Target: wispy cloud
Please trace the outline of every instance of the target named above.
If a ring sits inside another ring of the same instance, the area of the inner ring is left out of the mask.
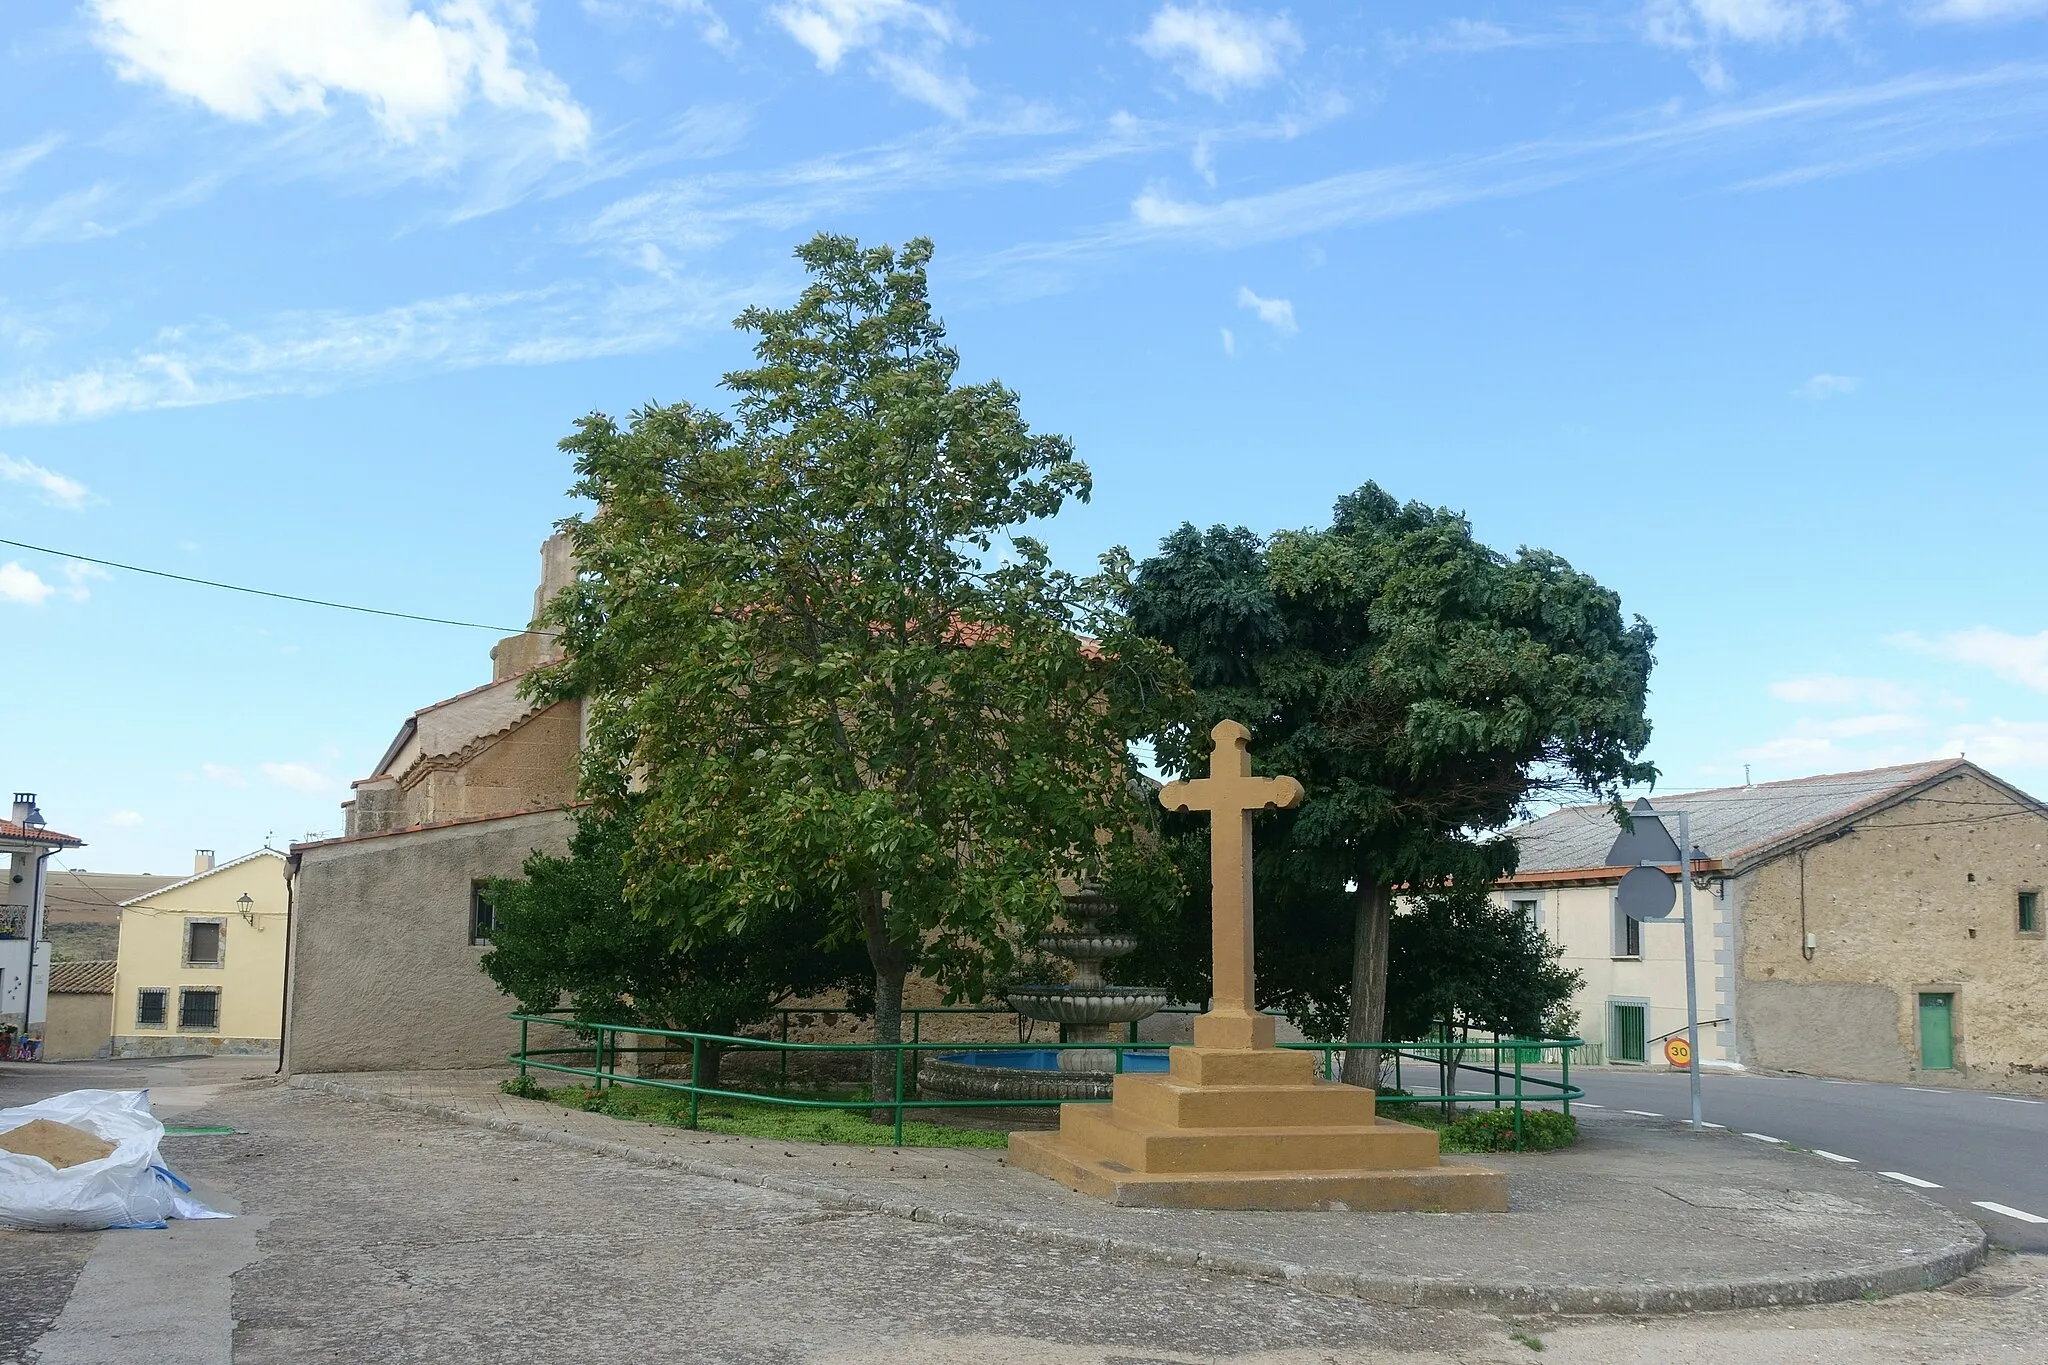
[[[246,787],[248,783],[246,778],[237,766],[207,762],[200,765],[201,774],[208,780],[231,787]]]
[[[848,55],[865,50],[870,54],[869,71],[906,96],[926,104],[954,118],[965,118],[977,92],[965,74],[944,70],[946,48],[967,43],[972,35],[943,7],[909,0],[793,0],[770,9],[771,18],[792,38],[811,53],[820,71],[834,73]]]
[[[264,762],[259,765],[263,775],[275,784],[300,792],[315,793],[329,791],[337,785],[333,779],[312,765],[301,762]]]
[[[1226,355],[1234,356],[1236,348],[1236,341],[1233,331],[1227,327],[1221,327],[1220,333],[1222,348]]]
[[[1812,674],[1786,679],[1770,684],[1769,691],[1774,698],[1795,704],[1851,707],[1870,706],[1892,711],[1910,710],[1919,704],[1919,694],[1912,688],[1884,679],[1826,674]]]
[[[91,498],[90,490],[81,482],[28,460],[17,459],[0,452],[0,482],[22,484],[34,489],[45,503],[71,510],[82,508]]]
[[[145,818],[140,812],[129,810],[118,810],[108,814],[107,823],[116,828],[135,828],[145,823]]]
[[[1261,321],[1282,334],[1293,334],[1299,331],[1291,301],[1277,298],[1270,299],[1262,297],[1246,286],[1241,286],[1237,295],[1238,307],[1253,311]]]
[[[1815,400],[1844,396],[1857,391],[1861,386],[1860,378],[1827,373],[1817,373],[1792,390],[1793,396]]]
[[[722,52],[731,53],[737,49],[738,44],[728,25],[708,0],[582,0],[581,7],[585,13],[599,19],[616,21],[645,16],[665,26],[687,16],[696,27],[700,38],[708,45]]]
[[[1287,15],[1247,15],[1213,4],[1182,5],[1167,3],[1154,14],[1148,28],[1136,38],[1141,49],[1154,58],[1167,63],[1190,88],[1217,99],[1260,86],[1282,74],[1285,63],[1303,49],[1302,37]]]
[[[2048,14],[2048,0],[1927,0],[1915,10],[1915,17],[1930,22],[1981,23],[1997,22]]]
[[[1889,642],[1900,647],[1986,669],[2005,680],[2048,693],[2048,629],[2036,635],[2018,635],[1982,626],[1930,639],[1911,632],[1892,636]]]
[[[1853,147],[1910,146],[1919,155],[1964,139],[2037,135],[2048,126],[2048,64],[2025,62],[1966,72],[1923,72],[1858,86],[1722,103],[1691,114],[1650,113],[1611,133],[1533,140],[1490,151],[1348,171],[1268,192],[1206,201],[1185,199],[1154,183],[1132,200],[1130,217],[1063,240],[1027,244],[990,253],[969,269],[992,273],[1095,258],[1166,240],[1189,240],[1220,248],[1239,248],[1530,194],[1640,166],[1788,150],[1832,161]]]
[[[1958,726],[1946,734],[1939,751],[1942,755],[1965,755],[1978,764],[1994,770],[2021,768],[2048,768],[2048,722],[1993,720],[1984,723]]]

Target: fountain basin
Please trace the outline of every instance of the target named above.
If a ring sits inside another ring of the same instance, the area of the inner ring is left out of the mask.
[[[1170,1002],[1167,993],[1162,990],[1138,987],[1092,986],[1026,986],[1012,987],[1007,993],[1007,1002],[1016,1013],[1027,1018],[1072,1025],[1090,1025],[1134,1022],[1156,1013]]]
[[[1071,933],[1048,933],[1037,939],[1037,946],[1047,952],[1074,960],[1098,960],[1126,956],[1137,948],[1137,939],[1131,935],[1075,932]]]
[[[924,1063],[919,1072],[920,1088],[926,1095],[939,1098],[1067,1101],[1110,1098],[1114,1077],[1110,1071],[1060,1070],[1061,1048],[970,1051],[937,1055]],[[1165,1050],[1124,1053],[1125,1072],[1167,1072],[1168,1058]]]

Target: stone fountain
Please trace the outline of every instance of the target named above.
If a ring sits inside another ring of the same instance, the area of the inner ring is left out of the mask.
[[[1074,963],[1069,981],[1062,985],[1032,984],[1013,986],[1006,993],[1007,1003],[1020,1017],[1060,1025],[1063,1043],[1124,1042],[1129,1025],[1152,1015],[1170,1003],[1165,990],[1105,983],[1101,964],[1133,952],[1138,942],[1132,935],[1101,931],[1097,926],[1112,904],[1097,886],[1086,884],[1065,898],[1068,929],[1043,935],[1036,942],[1042,951]],[[1083,1099],[1108,1097],[1117,1063],[1114,1050],[1064,1047],[1015,1051],[965,1052],[935,1057],[920,1069],[921,1086],[926,1093],[945,1098]],[[1125,1054],[1126,1070],[1164,1070],[1164,1054]]]

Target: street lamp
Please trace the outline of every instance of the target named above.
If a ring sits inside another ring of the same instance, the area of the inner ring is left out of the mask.
[[[241,917],[248,923],[253,926],[254,922],[254,902],[249,893],[245,892],[237,898],[236,905]]]

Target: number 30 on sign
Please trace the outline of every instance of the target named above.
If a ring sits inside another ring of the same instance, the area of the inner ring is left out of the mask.
[[[1692,1059],[1691,1049],[1687,1041],[1679,1036],[1665,1040],[1664,1051],[1667,1062],[1674,1067],[1689,1067]]]

